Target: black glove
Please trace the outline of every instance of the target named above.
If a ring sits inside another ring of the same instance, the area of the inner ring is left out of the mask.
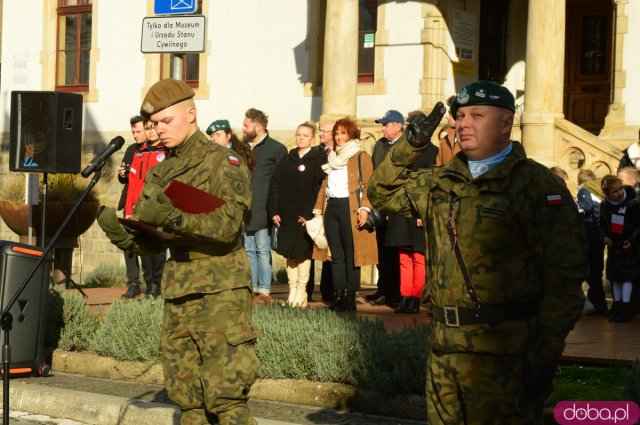
[[[440,123],[447,110],[442,102],[437,102],[431,113],[427,117],[422,113],[417,114],[408,119],[408,123],[406,129],[406,137],[411,146],[415,148],[421,148],[430,144],[433,133]]]
[[[556,366],[555,362],[548,361],[534,356],[529,356],[525,361],[523,373],[523,382],[525,394],[527,398],[535,402],[543,402],[551,393],[553,389],[552,381],[556,370]]]

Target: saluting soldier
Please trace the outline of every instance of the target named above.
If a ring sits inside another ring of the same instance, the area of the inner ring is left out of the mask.
[[[429,116],[421,114],[410,120],[406,133],[382,164],[376,170],[369,184],[369,197],[374,207],[387,214],[400,214],[422,219],[426,233],[430,300],[433,307],[427,377],[428,420],[430,424],[541,424],[544,401],[551,391],[556,365],[565,345],[564,339],[581,315],[584,299],[581,286],[587,271],[586,239],[577,208],[563,182],[543,165],[527,158],[522,145],[510,139],[515,107],[513,95],[505,88],[495,83],[480,81],[465,86],[457,95],[451,107],[461,151],[448,164],[431,170],[410,171],[409,167],[426,148],[445,111],[439,102]]]
[[[97,221],[115,246],[141,253],[160,252],[169,247],[171,256],[164,269],[162,290],[165,300],[161,345],[166,388],[170,398],[182,409],[181,424],[186,425],[211,423],[230,424],[255,424],[247,407],[249,389],[256,379],[259,365],[253,346],[256,336],[251,319],[251,273],[246,253],[241,245],[240,238],[244,219],[251,202],[250,173],[241,158],[229,150],[211,142],[198,128],[192,90],[184,81],[165,79],[153,84],[143,100],[140,113],[151,119],[163,144],[171,150],[171,156],[148,172],[140,198],[134,210],[134,218],[162,228],[180,238],[164,242],[139,233],[131,234],[118,222],[113,208],[102,207]],[[174,207],[163,191],[175,180],[222,199],[225,204],[212,211],[200,214],[188,214]]]

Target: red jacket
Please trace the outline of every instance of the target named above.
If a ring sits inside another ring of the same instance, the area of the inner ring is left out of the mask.
[[[169,149],[165,147],[160,143],[155,146],[150,146],[147,142],[138,148],[134,154],[128,176],[128,189],[125,204],[125,216],[128,217],[133,214],[133,208],[137,201],[141,193],[147,171],[154,166],[165,159],[169,154]]]

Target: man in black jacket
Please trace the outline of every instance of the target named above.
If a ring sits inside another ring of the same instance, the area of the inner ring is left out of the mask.
[[[247,253],[251,267],[253,292],[257,295],[258,302],[265,303],[270,301],[270,294],[272,279],[271,239],[267,214],[267,200],[270,180],[276,166],[281,159],[287,155],[287,150],[283,144],[269,137],[267,129],[268,121],[267,115],[263,112],[254,108],[250,108],[246,111],[243,123],[243,142],[249,145],[256,160],[255,168],[251,171],[252,179],[252,198],[251,207],[247,218],[245,233],[243,237],[243,245]]]
[[[122,163],[118,170],[118,179],[120,183],[124,185],[118,205],[118,211],[124,210],[129,184],[128,186],[129,171],[134,155],[138,148],[146,142],[147,138],[144,123],[145,119],[140,115],[136,115],[130,118],[130,125],[134,143],[128,146],[124,154]],[[135,297],[140,294],[140,279],[139,281],[140,272],[138,256],[131,251],[125,251],[124,254],[128,285],[128,289],[121,297],[124,299],[130,299]],[[131,218],[126,216],[123,211],[124,218]]]
[[[398,306],[400,299],[400,268],[398,247],[392,246],[385,246],[387,227],[387,219],[382,224],[376,227],[376,238],[378,246],[379,260],[377,267],[378,269],[378,290],[373,294],[366,297],[375,305],[382,305],[386,304],[394,308]],[[390,110],[385,113],[383,117],[374,122],[382,124],[383,136],[375,144],[372,156],[374,171],[385,158],[395,143],[403,133],[404,118],[402,114],[395,110]]]

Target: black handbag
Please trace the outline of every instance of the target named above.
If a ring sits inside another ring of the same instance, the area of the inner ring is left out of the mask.
[[[383,223],[385,220],[384,216],[378,211],[372,207],[371,207],[366,221],[363,227],[367,230],[372,231],[376,228],[375,227]],[[363,190],[362,180],[361,153],[358,153],[358,187],[356,190],[356,194],[358,201],[359,207],[362,207],[361,202],[363,196],[364,188]]]

